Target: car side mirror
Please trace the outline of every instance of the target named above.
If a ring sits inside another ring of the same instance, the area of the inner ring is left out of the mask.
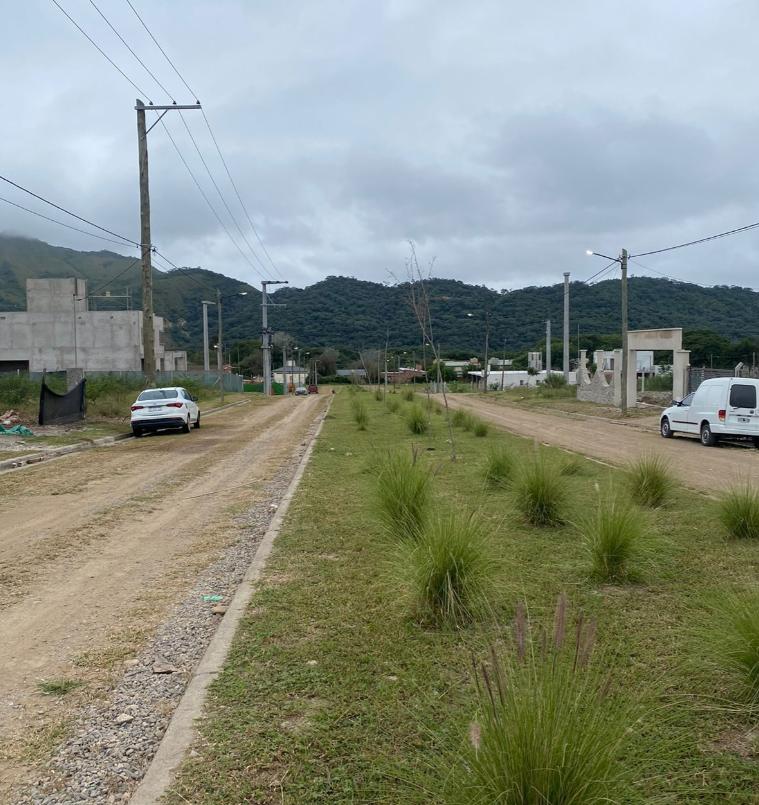
[[[191,399],[192,401],[197,402],[198,402],[199,398],[196,396],[192,396]]]
[[[676,406],[682,406],[682,399],[673,399],[673,404]]]

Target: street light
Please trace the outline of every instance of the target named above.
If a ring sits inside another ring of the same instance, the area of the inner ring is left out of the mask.
[[[485,317],[486,328],[485,333],[485,353],[484,358],[483,381],[483,393],[487,393],[488,369],[488,360],[489,338],[489,311],[485,310]],[[474,318],[474,314],[470,313],[466,313],[467,317]]]
[[[244,291],[222,296],[220,291],[217,287],[216,294],[217,318],[217,336],[218,340],[217,359],[217,369],[219,378],[221,401],[223,405],[224,399],[223,364],[223,331],[222,304],[223,300],[232,298],[238,296],[246,296],[248,292]],[[205,310],[205,304],[212,304],[210,303],[204,303],[204,312]]]
[[[621,268],[621,302],[622,352],[620,405],[623,416],[627,412],[628,402],[627,376],[628,360],[628,288],[627,283],[628,253],[627,249],[622,249],[620,256],[616,258],[590,250],[586,250],[586,254],[590,256],[597,256],[615,263],[619,263]]]

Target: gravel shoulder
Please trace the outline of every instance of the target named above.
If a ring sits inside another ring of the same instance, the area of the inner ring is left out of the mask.
[[[658,416],[642,417],[626,420],[612,420],[577,414],[566,415],[529,411],[500,402],[491,402],[469,395],[448,395],[450,407],[468,409],[495,425],[518,435],[529,437],[614,465],[622,465],[643,455],[656,454],[668,460],[678,479],[688,487],[708,492],[727,488],[739,482],[750,481],[759,485],[759,450],[736,445],[722,445],[711,448],[703,448],[695,437],[677,436],[666,441],[658,433]]]
[[[309,430],[326,403],[323,397],[279,399],[220,412],[190,434],[159,435],[90,451],[2,478],[3,508],[0,544],[0,645],[4,646],[0,667],[0,801],[69,802],[119,800],[139,778],[194,665],[220,617],[212,608],[228,599],[245,568],[248,557],[274,509],[278,493],[286,488]],[[122,758],[135,757],[120,770],[107,742],[116,735],[129,736]],[[57,746],[75,748],[77,739],[83,766],[62,757],[47,765]],[[42,695],[43,682],[73,683],[66,695]],[[113,773],[105,780],[96,773],[94,758],[104,756]],[[119,698],[119,683],[137,677],[138,684]],[[42,784],[22,798],[18,786],[29,782]],[[98,790],[82,787],[83,767]],[[152,667],[164,661],[173,671],[157,675]],[[160,629],[185,608],[185,618]],[[138,732],[128,730],[135,721],[142,725]],[[203,601],[203,596],[221,596],[221,600]]]

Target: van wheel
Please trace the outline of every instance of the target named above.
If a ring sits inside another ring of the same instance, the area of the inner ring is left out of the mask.
[[[705,446],[715,446],[718,440],[711,431],[710,427],[708,423],[703,423],[701,427],[700,433],[700,437],[701,443]]]
[[[752,439],[754,447],[758,449],[759,449],[759,437],[753,437]]]
[[[200,414],[199,411],[195,422],[192,426],[196,429],[200,429]]]
[[[663,438],[672,438],[674,434],[673,433],[670,423],[667,417],[665,417],[661,420],[660,427],[660,433]]]

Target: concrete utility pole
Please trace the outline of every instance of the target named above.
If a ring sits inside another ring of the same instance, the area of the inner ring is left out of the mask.
[[[203,331],[203,350],[204,372],[210,372],[209,337],[208,328],[208,305],[215,305],[214,301],[201,301],[202,307]]]
[[[485,311],[486,328],[485,333],[485,354],[484,358],[485,362],[484,371],[484,384],[483,393],[486,393],[488,389],[488,371],[489,367],[488,362],[489,358],[488,354],[489,348],[489,311]]]
[[[569,383],[569,284],[570,272],[564,272],[564,309],[563,332],[563,370],[565,381]]]
[[[546,323],[546,377],[547,379],[551,372],[551,320],[547,318]]]
[[[219,379],[221,403],[224,404],[224,395],[223,358],[223,334],[222,311],[222,298],[220,290],[217,287],[216,296],[218,331],[217,367]]]
[[[140,197],[141,237],[143,323],[142,328],[143,354],[143,369],[148,385],[154,385],[156,380],[155,343],[152,273],[151,251],[152,247],[150,221],[149,180],[148,167],[147,134],[157,122],[147,129],[145,114],[146,109],[164,112],[158,119],[171,110],[201,109],[199,102],[193,105],[147,106],[137,98],[135,108],[137,115]]]
[[[628,358],[628,287],[627,283],[628,253],[627,249],[622,249],[620,260],[621,268],[621,307],[622,329],[622,355],[621,378],[621,410],[623,415],[626,414],[628,405],[627,384]]]
[[[268,301],[268,285],[283,284],[288,284],[288,281],[262,280],[262,341],[264,388],[264,394],[271,397],[272,391],[271,341],[271,332],[268,327],[268,307],[274,305]]]

